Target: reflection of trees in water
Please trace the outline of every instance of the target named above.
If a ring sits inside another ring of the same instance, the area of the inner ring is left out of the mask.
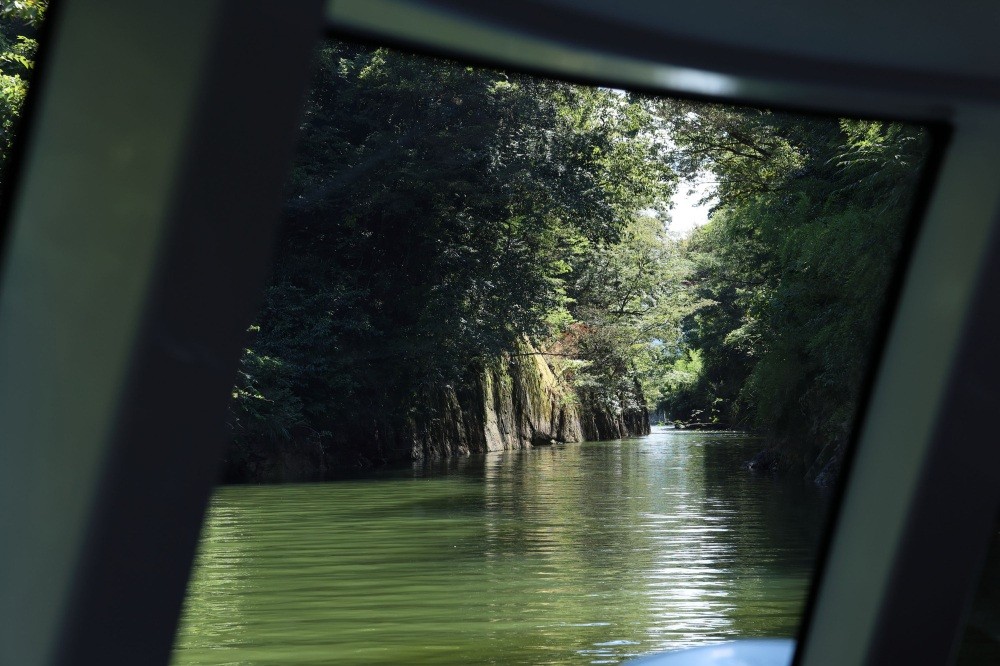
[[[440,458],[435,458],[413,461],[411,467],[413,477],[438,477],[456,474],[472,478],[483,477],[483,455],[476,454],[464,456],[452,456]],[[364,476],[371,476],[371,470],[364,470]],[[391,478],[393,470],[389,470],[385,475]]]
[[[640,572],[647,569],[652,558],[644,536],[636,531],[630,516],[640,510],[641,494],[635,492],[638,469],[617,445],[594,447],[567,446],[490,456],[487,463],[486,482],[487,563],[491,589],[498,590],[495,604],[497,616],[504,617],[511,598],[519,599],[517,613],[525,623],[511,640],[534,650],[546,650],[551,646],[571,644],[580,657],[615,657],[646,638],[640,633],[647,623]]]
[[[759,441],[730,434],[713,437],[705,433],[705,443],[702,447],[706,462],[704,470],[706,492],[726,505],[746,508],[734,515],[733,525],[736,546],[748,546],[757,553],[763,544],[773,544],[775,552],[786,557],[788,563],[810,559],[823,532],[826,516],[826,500],[824,491],[797,478],[787,478],[751,473],[745,469],[745,463],[759,448]]]
[[[449,659],[426,650],[446,648],[470,664],[503,656],[505,663],[561,662],[606,659],[740,635],[790,634],[805,587],[799,498],[770,480],[751,477],[739,469],[739,440],[716,441],[709,434],[667,432],[639,440],[570,445],[447,461],[329,484],[226,488],[217,497],[206,530],[179,645],[177,664],[217,660],[279,663],[289,649],[321,649],[326,659],[357,663],[390,655],[399,663]]]
[[[536,602],[522,608],[581,636],[581,652],[591,656],[621,654],[623,644],[643,645],[639,651],[704,642],[707,636],[731,636],[729,573],[725,564],[730,547],[718,517],[706,514],[700,449],[682,446],[671,448],[632,441],[490,456],[486,465],[487,549],[497,576],[510,576],[513,570],[543,581]],[[511,559],[520,564],[512,567],[502,563]],[[491,577],[491,584],[503,586],[504,582]]]
[[[603,636],[599,605],[588,604],[590,589],[579,573],[587,568],[584,550],[577,545],[577,514],[573,508],[579,504],[581,463],[578,447],[556,447],[525,452],[515,451],[488,455],[485,463],[484,563],[487,577],[485,593],[490,599],[490,616],[496,620],[487,638],[494,647],[493,653],[513,659],[522,654],[527,661],[555,645],[565,645],[570,636],[582,647]]]
[[[789,634],[795,630],[797,618],[788,616],[788,610],[804,603],[816,556],[816,550],[824,528],[827,503],[821,490],[797,478],[784,478],[753,474],[745,469],[745,462],[759,449],[759,441],[729,433],[699,433],[698,438],[705,457],[704,482],[706,497],[720,507],[727,507],[727,523],[730,529],[729,538],[733,551],[732,574],[741,581],[741,592],[749,602],[738,606],[757,608],[756,615],[741,613],[738,619],[746,635],[762,635],[775,626],[784,626]]]
[[[612,569],[627,566],[635,560],[627,558],[629,553],[640,554],[645,551],[643,537],[633,529],[632,520],[626,517],[643,510],[645,479],[640,460],[624,453],[621,445],[589,446],[585,453],[579,446],[557,447],[526,452],[512,452],[489,457],[486,468],[486,504],[489,524],[501,524],[506,528],[495,532],[490,542],[495,552],[509,554],[533,554],[557,558],[575,569],[586,568]]]

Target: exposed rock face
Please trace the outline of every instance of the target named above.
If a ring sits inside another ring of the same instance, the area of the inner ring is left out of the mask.
[[[294,433],[293,441],[232,450],[227,458],[223,476],[228,481],[281,481],[322,479],[330,472],[417,460],[447,458],[485,452],[523,449],[560,442],[613,439],[649,433],[648,415],[638,382],[632,394],[619,396],[619,407],[607,406],[587,396],[579,396],[556,377],[543,356],[526,344],[515,354],[491,363],[457,386],[434,386],[415,398],[408,415],[358,419],[342,425],[329,440],[311,432]]]
[[[543,357],[527,347],[523,353],[494,362],[457,391],[454,387],[443,387],[422,398],[418,413],[431,414],[429,418],[414,417],[409,420],[407,437],[410,441],[411,459],[418,459],[517,449],[556,442],[577,442],[583,439],[580,410],[571,391],[558,382]]]
[[[607,401],[600,401],[589,395],[581,395],[583,420],[583,432],[585,440],[609,440],[650,434],[650,419],[641,387],[636,380],[630,390],[622,391],[608,406]]]

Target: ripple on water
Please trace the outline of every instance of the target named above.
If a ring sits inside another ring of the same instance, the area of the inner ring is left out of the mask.
[[[809,488],[745,476],[739,464],[752,453],[753,442],[732,434],[662,431],[641,439],[492,454],[438,475],[430,472],[319,484],[220,488],[209,513],[173,659],[174,664],[469,663],[539,664],[612,663],[655,650],[702,644],[736,636],[790,636],[797,629],[823,510],[822,499]]]

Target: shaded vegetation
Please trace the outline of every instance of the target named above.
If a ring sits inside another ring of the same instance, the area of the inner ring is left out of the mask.
[[[788,463],[833,475],[849,431],[926,140],[919,128],[878,122],[796,117],[759,110],[645,98],[331,41],[317,55],[271,283],[244,356],[232,410],[236,458],[263,443],[276,448],[294,442],[326,451],[396,441],[441,418],[441,404],[459,399],[499,360],[540,353],[571,400],[605,420],[634,421],[649,407],[662,419],[690,426],[742,428],[765,434]],[[669,232],[669,202],[678,183],[708,177],[713,180],[711,221],[685,239]],[[415,451],[399,446],[362,459],[378,463]]]
[[[658,280],[612,286],[595,273],[592,259],[610,248],[649,254],[651,225],[636,216],[664,214],[674,181],[647,105],[621,93],[460,66],[332,41],[320,49],[304,117],[272,281],[245,355],[232,412],[237,443],[309,438],[321,447],[344,446],[436,416],[420,413],[440,387],[467,386],[493,360],[518,352],[522,340],[544,349],[582,320],[574,314],[613,299],[623,299],[619,319],[635,316],[645,291],[662,289]],[[621,409],[622,396],[636,393],[633,380],[623,392],[592,378],[617,374],[632,362],[617,349],[636,342],[589,326],[574,328],[586,362],[560,366],[560,379],[594,383],[588,398]],[[647,271],[663,271],[653,255]],[[569,360],[565,349],[550,356]]]
[[[687,245],[693,266],[692,289],[709,303],[685,320],[685,340],[691,352],[675,365],[684,382],[665,385],[661,395],[664,409],[676,419],[702,419],[765,433],[791,465],[806,467],[810,476],[834,476],[857,410],[859,393],[898,252],[908,207],[929,142],[919,127],[870,121],[793,117],[757,111],[665,102],[677,148],[675,163],[686,175],[709,171],[717,180],[716,205],[710,223],[695,233]]]
[[[417,454],[406,438],[448,437],[441,410],[470,410],[488,383],[517,381],[531,366],[519,358],[539,354],[558,386],[548,389],[560,419],[579,414],[587,438],[642,431],[648,408],[657,420],[689,427],[737,428],[764,434],[774,454],[766,459],[804,470],[810,478],[834,476],[851,428],[909,206],[928,142],[923,130],[905,124],[785,115],[762,110],[649,98],[330,41],[318,51],[285,207],[273,274],[258,318],[250,330],[232,400],[230,466],[295,447],[371,465]],[[48,5],[44,0],[0,3],[0,167],[8,161],[37,51],[36,33]],[[705,179],[712,181],[710,222],[685,238],[670,232],[670,201],[677,187]],[[492,389],[517,403],[515,386]]]

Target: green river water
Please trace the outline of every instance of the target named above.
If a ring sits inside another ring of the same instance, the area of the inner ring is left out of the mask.
[[[753,475],[740,468],[760,444],[740,435],[654,428],[652,436],[623,441],[586,443],[495,454],[320,484],[221,487],[213,498],[173,657],[175,665],[424,664],[562,664],[617,663],[634,655],[737,637],[794,636],[806,595],[825,504],[820,492],[804,484]]]

